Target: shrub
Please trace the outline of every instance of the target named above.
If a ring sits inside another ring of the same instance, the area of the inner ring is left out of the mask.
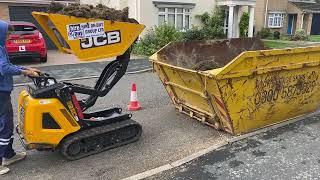
[[[153,29],[151,30],[149,30],[143,38],[138,43],[134,45],[133,49],[133,53],[139,55],[149,55],[153,54],[156,45],[154,44],[157,44],[157,39],[155,37],[155,33]]]
[[[159,26],[149,30],[145,36],[134,46],[133,51],[134,54],[142,55],[146,55],[149,56],[153,54],[167,44],[173,41],[181,40],[183,35],[172,26],[165,24]]]
[[[187,41],[196,40],[202,40],[206,39],[206,34],[204,30],[197,27],[192,27],[194,28],[190,29],[183,33],[183,39]]]
[[[155,35],[158,41],[158,46],[159,44],[160,48],[164,46],[170,42],[180,40],[182,39],[182,35],[180,31],[176,30],[177,29],[173,26],[167,24],[163,24],[155,28]]]
[[[210,14],[207,12],[201,15],[197,15],[196,17],[200,19],[203,25],[202,29],[204,34],[205,34],[205,39],[214,39],[223,38],[225,37],[224,28],[224,24],[225,12],[218,8],[215,8],[217,9]]]
[[[268,28],[263,28],[259,31],[261,32],[258,32],[258,36],[263,39],[265,39],[271,36],[271,30]]]
[[[274,39],[280,39],[280,35],[281,35],[279,31],[275,31],[273,35]]]
[[[249,21],[249,14],[245,12],[241,17],[239,25],[240,29],[240,37],[248,37]]]
[[[297,30],[294,35],[289,39],[292,41],[302,41],[309,40],[309,37],[308,37],[303,29],[299,29],[301,30]]]

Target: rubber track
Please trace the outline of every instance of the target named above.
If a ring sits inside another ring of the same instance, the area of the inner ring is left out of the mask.
[[[80,159],[84,157],[99,153],[103,151],[121,146],[137,141],[140,137],[142,133],[142,129],[141,125],[131,119],[103,126],[85,130],[81,131],[70,136],[63,140],[60,145],[60,151],[61,153],[66,159],[71,160],[75,160]],[[78,141],[82,139],[97,137],[102,134],[109,133],[113,131],[116,131],[125,128],[129,128],[131,127],[135,127],[139,130],[135,137],[132,138],[126,141],[114,144],[110,146],[105,147],[98,150],[93,150],[88,152],[84,154],[80,153],[80,155],[74,156],[70,156],[67,152],[69,146],[74,142]]]

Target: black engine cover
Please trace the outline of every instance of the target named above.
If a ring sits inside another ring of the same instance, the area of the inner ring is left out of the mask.
[[[41,88],[38,88],[34,85],[28,85],[28,91],[30,95],[34,98],[55,98],[57,97],[57,93],[56,90],[59,89],[63,88],[65,85],[62,83],[57,83],[50,86]]]

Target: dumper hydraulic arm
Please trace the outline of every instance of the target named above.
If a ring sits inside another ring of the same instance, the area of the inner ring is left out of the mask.
[[[130,58],[131,48],[129,48],[123,55],[119,56],[117,56],[116,60],[113,61],[108,64],[104,69],[96,83],[95,87],[94,88],[82,85],[67,83],[70,87],[74,93],[78,93],[85,94],[89,95],[89,97],[85,99],[79,101],[82,111],[84,111],[89,108],[93,106],[98,98],[99,97],[103,97],[109,93],[109,92],[120,79],[125,75]]]

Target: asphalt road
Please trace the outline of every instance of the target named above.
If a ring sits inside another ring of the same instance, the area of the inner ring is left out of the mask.
[[[232,179],[255,180],[283,180],[320,179],[320,120],[320,116],[318,115],[313,117],[304,119],[303,121],[298,122],[270,131],[233,143],[190,162],[178,168],[170,170],[152,177],[148,179],[167,179],[186,180],[193,179],[197,180],[208,179]]]
[[[68,161],[62,158],[58,152],[47,152],[29,151],[28,156],[26,160],[15,165],[10,166],[12,172],[6,176],[0,177],[0,179],[8,180],[33,179],[31,180],[62,179],[119,179],[131,176],[185,157],[231,137],[223,132],[219,132],[192,119],[184,115],[179,114],[172,105],[162,85],[155,74],[149,73],[143,73],[134,75],[126,75],[114,88],[106,97],[100,98],[92,110],[100,110],[112,106],[119,106],[125,109],[129,101],[131,86],[133,82],[137,83],[139,101],[143,107],[142,111],[134,112],[133,119],[142,124],[143,128],[143,133],[141,139],[135,143],[75,161]],[[17,97],[19,93],[24,87],[18,87],[13,91],[12,98],[15,108],[17,105]],[[96,79],[87,79],[74,82],[80,84],[93,85]],[[14,146],[17,150],[22,150],[22,147],[16,139]]]

